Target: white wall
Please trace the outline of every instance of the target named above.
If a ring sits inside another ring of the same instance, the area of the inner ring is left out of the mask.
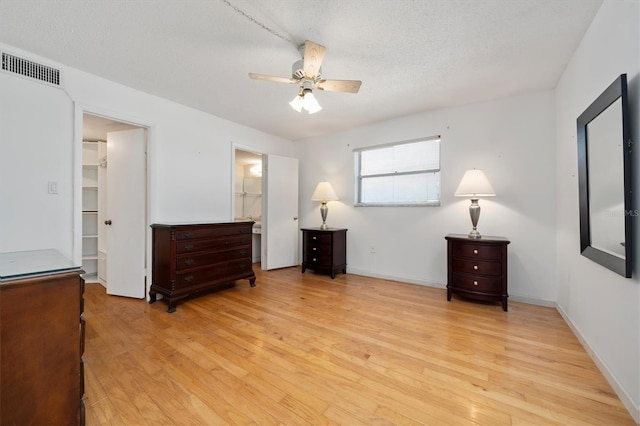
[[[80,186],[81,160],[73,157],[76,148],[80,153],[81,129],[78,122],[78,110],[83,109],[150,127],[149,138],[150,222],[232,220],[232,144],[254,147],[261,152],[291,157],[293,150],[292,142],[129,88],[0,43],[0,49],[25,58],[61,68],[64,75],[65,92],[0,72],[0,104],[1,122],[2,194],[0,252],[49,247],[57,248],[80,261],[80,195],[74,193],[74,185]],[[47,195],[47,180],[58,180],[59,196]],[[53,113],[51,120],[45,117]]]
[[[73,127],[72,123],[73,103],[60,89],[0,73],[0,252],[55,248],[67,256],[72,255],[72,228],[73,190],[72,155]],[[48,194],[48,181],[57,182],[57,194]]]
[[[556,90],[557,222],[557,259],[558,307],[592,355],[636,420],[640,423],[640,284],[638,254],[640,250],[640,224],[634,216],[634,278],[626,279],[580,255],[576,125],[576,118],[622,73],[627,73],[631,112],[632,137],[635,142],[634,163],[634,210],[638,212],[638,196],[640,169],[640,133],[638,124],[640,95],[640,37],[639,33],[640,17],[638,2],[634,0],[607,0],[603,4],[560,79]]]
[[[352,129],[341,133],[296,142],[300,163],[300,210],[302,226],[320,226],[319,203],[309,201],[318,180],[329,180],[333,185],[341,201],[329,202],[328,226],[348,228],[348,272],[384,277],[415,283],[439,286],[446,285],[446,243],[444,236],[449,233],[468,233],[471,228],[467,199],[454,197],[455,190],[465,171],[472,168],[484,169],[498,196],[479,200],[482,210],[478,226],[480,234],[505,236],[511,240],[509,248],[509,292],[512,299],[552,305],[555,300],[555,175],[554,168],[554,93],[549,91],[473,105],[422,113]],[[441,207],[354,207],[354,180],[353,149],[441,134],[442,196]],[[377,253],[370,253],[372,245]]]

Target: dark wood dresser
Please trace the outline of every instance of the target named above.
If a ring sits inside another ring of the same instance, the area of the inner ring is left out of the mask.
[[[0,373],[0,425],[25,425],[29,424],[56,425],[84,425],[84,405],[82,399],[84,392],[84,379],[82,357],[84,350],[84,321],[82,317],[83,305],[84,281],[80,275],[85,271],[55,250],[36,250],[0,254],[0,349],[1,364]]]
[[[302,274],[308,268],[318,272],[329,273],[332,279],[335,278],[335,274],[338,270],[346,274],[346,237],[347,229],[327,228],[328,229],[314,228],[301,228],[303,235],[303,251]]]
[[[450,301],[453,293],[473,299],[489,301],[495,300],[501,301],[503,310],[507,311],[508,290],[507,285],[507,245],[511,242],[503,237],[484,237],[477,239],[472,239],[465,235],[450,234],[445,237],[447,241],[448,264],[447,283],[447,300]]]
[[[201,292],[232,285],[236,280],[248,279],[251,287],[255,286],[256,277],[252,268],[252,227],[255,222],[222,222],[191,224],[152,224],[152,283],[149,293],[151,303],[156,302],[156,295],[160,294],[168,300],[168,312],[175,312],[178,301]]]

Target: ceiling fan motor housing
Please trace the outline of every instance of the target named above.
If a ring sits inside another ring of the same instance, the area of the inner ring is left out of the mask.
[[[297,79],[304,80],[302,79],[307,79],[312,80],[306,76],[304,70],[304,61],[305,60],[301,59],[297,61],[292,65],[292,78]],[[321,79],[321,67],[313,80],[314,83]]]

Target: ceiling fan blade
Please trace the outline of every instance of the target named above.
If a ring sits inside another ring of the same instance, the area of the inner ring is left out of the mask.
[[[307,78],[314,79],[319,73],[320,69],[326,50],[327,49],[323,46],[308,40],[305,42],[304,57],[304,62],[303,69],[304,67],[304,72]]]
[[[315,85],[318,89],[327,91],[340,92],[357,93],[362,83],[361,81],[349,80],[321,80]]]
[[[279,77],[264,75],[263,74],[249,73],[250,78],[260,80],[271,81],[281,83],[294,84],[298,84],[299,80],[298,79]]]

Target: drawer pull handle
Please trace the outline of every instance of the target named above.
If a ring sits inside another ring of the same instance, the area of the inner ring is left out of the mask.
[[[193,275],[189,275],[184,278],[185,283],[186,282],[189,283],[194,280],[194,276]]]
[[[193,264],[194,262],[195,264],[195,260],[191,259],[193,258],[189,258],[185,260],[184,263],[189,266]]]
[[[187,251],[193,250],[194,247],[193,244],[187,244],[189,245],[185,245],[184,248]]]
[[[193,233],[191,232],[186,232],[184,235],[185,238],[191,238],[193,237]]]
[[[478,285],[478,282],[477,281],[473,281],[473,285],[476,286]]]
[[[313,258],[312,261],[315,262],[318,260],[315,258]]]
[[[242,256],[246,256],[247,254],[248,253],[244,250],[242,250],[238,253]]]
[[[474,249],[473,252],[474,255],[477,255],[478,254],[478,250],[476,249]]]
[[[476,265],[474,265],[473,268],[474,270],[478,270],[478,266]]]
[[[243,270],[247,268],[247,265],[245,264],[241,264],[240,266],[239,264],[239,269]]]
[[[312,250],[315,251],[318,249],[315,247],[313,247]]]

